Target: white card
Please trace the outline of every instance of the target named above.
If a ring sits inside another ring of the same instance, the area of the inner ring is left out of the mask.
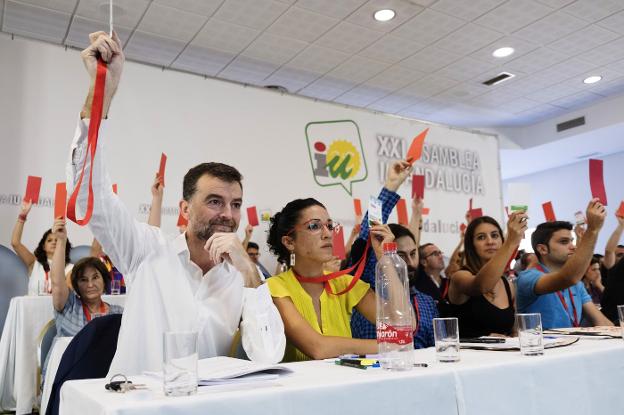
[[[507,189],[507,196],[509,209],[510,213],[518,211],[527,211],[530,203],[531,197],[531,188],[530,184],[526,183],[509,183]]]
[[[382,224],[382,202],[378,198],[371,196],[369,201],[368,212],[368,216],[369,226],[372,226],[374,224]]]

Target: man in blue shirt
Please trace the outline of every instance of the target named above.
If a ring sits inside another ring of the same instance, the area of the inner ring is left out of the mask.
[[[531,243],[540,263],[536,267],[522,271],[517,281],[517,307],[519,313],[541,313],[543,329],[569,327],[579,327],[584,316],[592,325],[613,325],[597,308],[592,302],[581,281],[592,257],[598,235],[606,215],[604,206],[596,198],[589,203],[586,213],[587,219],[587,229],[576,248],[573,242],[572,233],[572,225],[568,222],[560,221],[541,223],[532,234]]]

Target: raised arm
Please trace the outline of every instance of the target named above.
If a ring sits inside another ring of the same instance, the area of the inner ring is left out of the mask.
[[[60,312],[64,309],[66,303],[69,295],[69,289],[66,282],[65,267],[66,244],[67,238],[66,223],[64,218],[57,218],[54,223],[52,230],[53,235],[57,238],[56,245],[50,270],[50,278],[53,303],[54,309]]]
[[[30,270],[36,259],[35,255],[22,243],[22,239],[23,229],[32,205],[30,201],[22,203],[21,209],[12,233],[11,243],[14,250],[21,260]]]
[[[603,226],[606,214],[604,206],[595,197],[589,204],[586,212],[587,220],[587,228],[580,242],[577,246],[575,253],[571,256],[559,270],[545,274],[536,282],[534,289],[535,294],[540,295],[549,293],[565,289],[579,282],[582,278],[590,263],[598,236],[600,230]]]
[[[609,238],[605,247],[605,254],[602,263],[606,269],[611,269],[615,265],[616,261],[615,251],[624,231],[624,218],[616,215],[616,219],[618,224],[616,228]]]
[[[156,172],[156,176],[151,188],[152,198],[149,215],[147,223],[152,226],[160,227],[161,223],[161,215],[163,200],[163,196],[164,186],[161,179]]]
[[[242,240],[242,245],[245,250],[247,250],[248,245],[251,239],[253,232],[253,226],[249,224],[245,227],[245,237],[243,241]]]
[[[355,219],[354,226],[352,229],[351,233],[346,243],[345,244],[345,249],[346,257],[349,257],[352,247],[353,243],[354,243],[358,236],[360,231],[362,219],[362,215],[356,215]]]
[[[445,276],[450,279],[456,272],[460,270],[461,266],[461,254],[464,242],[464,238],[465,232],[460,232],[460,237],[459,242],[452,254],[449,260],[449,263],[445,270]]]
[[[504,272],[507,263],[520,243],[527,228],[527,215],[522,212],[517,212],[510,215],[507,225],[507,238],[501,247],[496,253],[475,275],[468,271],[462,270],[456,272],[453,276],[449,290],[449,294],[454,302],[462,302],[459,297],[474,296],[486,293],[494,289]]]
[[[414,236],[415,240],[415,244],[417,247],[420,246],[421,233],[422,229],[422,211],[424,207],[424,202],[422,198],[415,197],[412,201],[412,215],[409,223],[408,228]],[[416,262],[418,262],[420,258],[416,257]]]
[[[78,202],[82,212],[86,210],[87,204],[89,169],[93,169],[93,212],[89,226],[94,236],[100,243],[120,271],[125,275],[131,275],[142,259],[164,240],[159,230],[144,223],[140,223],[133,218],[119,199],[112,191],[112,186],[106,169],[104,145],[108,137],[101,131],[97,147],[97,155],[92,166],[87,155],[87,138],[98,56],[107,63],[107,72],[104,99],[103,117],[107,116],[109,107],[118,85],[122,71],[124,58],[118,37],[114,33],[112,40],[104,31],[90,34],[91,45],[80,54],[91,79],[89,94],[81,113],[81,117],[71,149],[70,162],[67,167],[67,182],[72,190],[77,184],[84,160],[88,160]],[[103,121],[101,130],[105,129]]]

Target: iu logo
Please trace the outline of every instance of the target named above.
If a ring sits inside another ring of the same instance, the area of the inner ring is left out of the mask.
[[[347,193],[351,196],[353,183],[366,180],[368,172],[358,127],[356,123],[350,120],[311,122],[306,125],[306,138],[313,175],[317,184],[321,186],[342,186]]]

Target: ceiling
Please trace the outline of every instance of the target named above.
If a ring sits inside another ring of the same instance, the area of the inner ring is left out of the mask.
[[[266,0],[115,0],[115,29],[120,35],[128,59],[159,66],[258,86],[281,85],[294,94],[425,120],[466,127],[517,126],[533,124],[624,92],[624,0]],[[108,0],[0,0],[1,31],[77,48],[85,48],[89,32],[108,29]],[[512,72],[515,78],[489,88],[481,83],[502,71]],[[374,11],[389,7],[397,13],[393,20],[381,24],[372,18]],[[515,53],[508,58],[493,58],[492,51],[503,46],[515,47]],[[604,78],[594,85],[585,85],[581,80],[596,73]]]

